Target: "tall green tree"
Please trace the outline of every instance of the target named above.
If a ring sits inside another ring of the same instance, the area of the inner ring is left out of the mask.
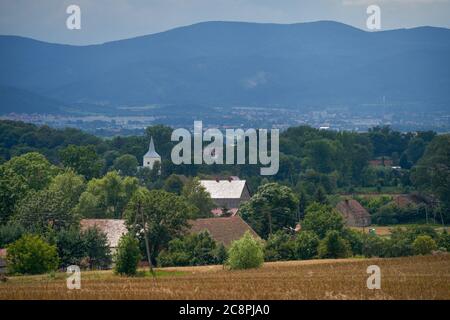
[[[312,203],[306,210],[305,218],[301,222],[303,230],[307,230],[315,232],[320,238],[324,237],[328,231],[333,230],[341,232],[344,227],[343,219],[341,215],[332,207],[328,205],[324,205],[316,203]]]
[[[138,160],[137,159],[134,155],[126,154],[117,158],[114,162],[113,168],[121,174],[121,175],[126,176],[136,176],[139,164]]]
[[[211,211],[216,205],[214,203],[210,195],[204,187],[200,183],[199,178],[193,178],[186,182],[182,190],[182,195],[187,201],[190,204],[196,209],[194,213],[193,218],[203,218],[212,216]]]
[[[84,146],[70,145],[60,151],[60,157],[61,161],[66,168],[71,168],[89,180],[95,177],[99,177],[104,166],[104,162],[97,154],[93,146]]]
[[[165,180],[164,185],[164,190],[168,191],[166,192],[171,192],[176,194],[180,196],[183,189],[184,184],[183,181],[179,175],[172,174]]]
[[[411,178],[414,184],[421,190],[432,194],[438,197],[445,209],[444,212],[449,212],[450,206],[450,134],[437,135],[428,146],[424,154],[412,171]],[[450,218],[448,214],[444,216],[447,220]]]
[[[241,205],[239,211],[241,215],[261,237],[266,238],[271,234],[286,227],[294,227],[298,220],[298,207],[299,203],[297,198],[293,192],[289,187],[281,185],[277,183],[268,183],[258,188],[258,191],[254,194],[250,200]]]
[[[121,218],[125,207],[132,195],[137,189],[139,184],[136,178],[128,177],[122,178],[117,172],[113,171],[106,174],[103,178],[97,179],[93,179],[88,183],[86,191],[81,194],[76,210],[77,213],[84,217],[97,218]]]
[[[140,187],[133,195],[127,206],[125,213],[125,218],[128,226],[132,232],[139,233],[142,241],[148,242],[148,248],[147,259],[149,254],[153,264],[161,250],[167,247],[168,242],[174,238],[182,236],[188,228],[188,217],[192,216],[191,208],[185,199],[174,194],[161,190],[150,190]]]
[[[54,176],[58,173],[59,169],[53,165],[42,155],[36,152],[32,152],[13,158],[0,166],[0,223],[6,223],[14,211],[17,203],[21,200],[31,191],[36,191],[44,189],[48,186]]]

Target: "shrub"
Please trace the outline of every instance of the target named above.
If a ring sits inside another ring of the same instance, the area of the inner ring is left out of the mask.
[[[168,249],[160,253],[158,257],[158,264],[161,266],[192,266],[205,265],[219,263],[219,260],[223,259],[223,253],[217,252],[217,244],[206,230],[198,234],[193,234],[187,235],[181,238],[177,238],[170,241]],[[222,257],[217,257],[217,254],[221,254]]]
[[[391,236],[391,238],[385,241],[385,245],[384,254],[385,257],[396,257],[409,256],[413,255],[412,242],[407,238],[392,238]]]
[[[310,231],[303,231],[299,233],[294,241],[294,250],[295,258],[301,260],[312,259],[317,255],[317,251],[319,243],[319,238],[314,232]]]
[[[109,267],[111,264],[111,255],[108,243],[107,236],[97,228],[93,227],[94,228],[90,228],[83,232],[84,244],[85,250],[85,254],[88,260],[89,266],[92,269],[101,269]]]
[[[56,270],[59,263],[56,246],[51,245],[45,242],[40,236],[34,235],[25,235],[7,247],[7,254],[8,268],[11,273],[24,274],[40,274]]]
[[[383,239],[378,236],[374,234],[364,234],[362,237],[362,247],[361,254],[365,256],[366,257],[382,257],[385,253],[385,243]]]
[[[320,258],[344,258],[348,257],[351,253],[350,246],[346,240],[341,237],[338,231],[332,230],[326,233],[326,235],[324,239],[320,241],[318,249],[318,254]]]
[[[344,226],[342,217],[335,209],[330,206],[314,203],[306,209],[305,217],[302,223],[303,230],[314,231],[321,239],[325,236],[328,231],[332,230],[341,231]]]
[[[426,255],[426,254],[430,254],[432,251],[437,249],[437,247],[436,243],[430,236],[426,235],[419,235],[414,241],[412,245],[415,254]]]
[[[361,255],[362,253],[363,241],[363,233],[359,231],[348,228],[344,228],[341,233],[341,235],[349,244],[353,255]]]
[[[66,267],[72,265],[81,265],[82,260],[86,255],[85,245],[85,241],[82,235],[78,229],[74,228],[67,230],[63,230],[57,233],[55,237],[55,241],[58,253],[60,260],[60,267]]]
[[[256,239],[247,231],[242,238],[233,242],[229,250],[229,255],[227,263],[231,269],[241,269],[258,268],[263,264],[264,260],[264,253],[263,246],[260,241]]]
[[[226,248],[225,247],[221,242],[216,248],[214,252],[214,255],[218,264],[223,264],[227,261],[228,257],[228,253]]]
[[[438,245],[440,249],[445,249],[446,251],[450,251],[450,236],[446,229],[440,235],[438,239]]]
[[[265,261],[277,261],[290,260],[295,259],[294,246],[294,241],[290,238],[293,236],[284,231],[280,230],[273,234],[270,235],[265,245]]]
[[[12,243],[20,238],[25,232],[25,231],[20,225],[16,224],[9,224],[5,225],[1,225],[0,228],[0,248],[3,248],[9,244]]]
[[[124,275],[132,276],[136,274],[139,261],[141,260],[141,255],[139,245],[139,241],[129,234],[122,237],[119,243],[118,250],[115,257],[115,272],[119,274]]]

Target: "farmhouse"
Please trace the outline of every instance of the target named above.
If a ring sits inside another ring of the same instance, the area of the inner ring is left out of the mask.
[[[233,241],[239,239],[248,231],[255,237],[259,238],[258,234],[238,215],[230,217],[220,217],[190,220],[188,233],[198,233],[205,230],[209,232],[211,236],[215,241],[220,242],[227,246]],[[96,226],[101,231],[106,234],[111,252],[113,253],[117,250],[120,239],[127,231],[125,220],[119,219],[83,219],[80,223],[82,231]]]
[[[84,230],[95,227],[99,229],[102,232],[106,234],[108,240],[108,244],[110,248],[112,253],[113,253],[117,250],[120,239],[123,235],[127,233],[127,229],[125,224],[125,220],[113,219],[84,219],[80,221],[81,230]]]
[[[371,216],[363,206],[357,201],[353,199],[345,199],[337,204],[336,209],[340,212],[344,219],[347,226],[356,227],[363,227],[371,225]]]
[[[241,203],[246,201],[250,199],[250,192],[248,188],[247,184],[245,180],[240,180],[236,177],[230,177],[229,179],[223,180],[215,179],[217,180],[200,180],[200,184],[210,193],[212,199],[217,207],[211,211],[216,216],[220,216],[224,215],[223,209],[226,208],[232,215],[236,215],[239,207]]]
[[[239,239],[248,231],[256,238],[260,239],[258,235],[240,216],[237,215],[229,217],[222,217],[208,218],[193,220],[189,221],[191,227],[189,233],[199,233],[205,230],[209,232],[212,238],[216,241],[228,246],[234,241]]]

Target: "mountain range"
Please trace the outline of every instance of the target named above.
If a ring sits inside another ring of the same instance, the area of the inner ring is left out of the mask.
[[[232,22],[205,22],[146,36],[94,45],[80,46],[54,44],[16,36],[0,36],[0,113],[17,112],[60,112],[76,105],[93,105],[110,108],[159,104],[190,104],[208,106],[302,107],[307,106],[376,104],[386,99],[400,103],[436,104],[448,105],[450,101],[450,29],[429,27],[373,32],[367,32],[338,22],[320,21],[309,23],[287,24],[271,24]]]

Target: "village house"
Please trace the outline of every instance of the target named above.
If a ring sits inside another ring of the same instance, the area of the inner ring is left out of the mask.
[[[228,246],[231,242],[239,239],[248,231],[255,237],[259,238],[258,234],[238,215],[230,217],[220,217],[190,220],[188,221],[189,227],[188,232],[189,234],[198,233],[205,230],[209,232],[212,238],[216,241]],[[108,244],[112,253],[116,253],[121,237],[128,232],[124,219],[83,219],[80,223],[82,231],[93,227],[97,228],[102,232],[106,234],[108,240]]]
[[[365,227],[371,225],[371,217],[368,211],[357,201],[353,199],[344,199],[337,204],[336,209],[343,217],[346,225],[350,227]]]
[[[200,180],[200,183],[206,190],[210,194],[211,198],[217,207],[212,210],[213,216],[221,216],[227,214],[233,216],[237,214],[240,204],[250,199],[251,195],[247,184],[245,180],[241,180],[237,177],[229,177],[228,179],[220,180],[219,179],[213,180]],[[225,208],[229,211],[227,213],[223,212]]]

